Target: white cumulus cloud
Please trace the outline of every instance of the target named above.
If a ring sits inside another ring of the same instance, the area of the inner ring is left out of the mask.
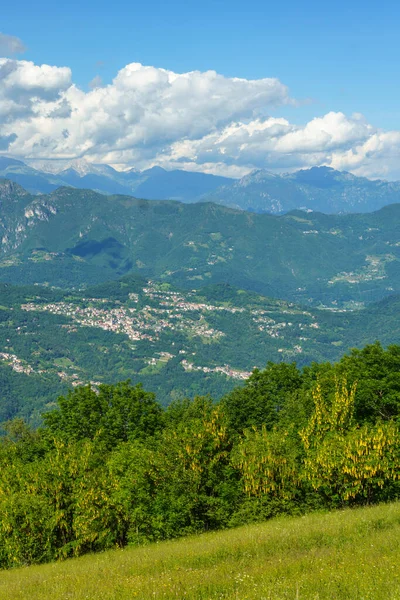
[[[282,117],[269,115],[284,105],[295,105],[286,86],[276,78],[252,80],[225,77],[213,71],[177,73],[164,69],[132,63],[120,70],[110,84],[103,86],[99,77],[91,81],[89,91],[84,91],[74,85],[70,68],[0,58],[0,152],[24,159],[71,159],[83,157],[90,161],[112,164],[121,167],[146,168],[156,164],[169,168],[180,168],[239,176],[254,168],[289,169],[323,164],[372,176],[400,177],[399,161],[400,131],[380,131],[358,114],[350,115],[332,111],[301,125],[293,123]]]
[[[0,58],[0,126],[4,127],[3,122],[20,127],[29,119],[37,115],[45,114],[52,101],[59,101],[62,92],[71,86],[71,72],[69,68],[44,65],[38,66],[31,62]],[[18,133],[14,131],[10,133]]]
[[[297,168],[319,164],[331,164],[335,156],[345,157],[348,151],[360,144],[366,143],[377,135],[376,130],[359,115],[347,117],[342,113],[331,112],[322,117],[313,119],[304,126],[297,126],[282,118],[270,118],[253,120],[247,123],[234,123],[219,131],[214,132],[198,140],[188,140],[178,141],[172,146],[171,157],[176,162],[182,157],[189,161],[198,162],[220,161],[237,165],[275,168]],[[344,158],[343,169],[347,166]]]

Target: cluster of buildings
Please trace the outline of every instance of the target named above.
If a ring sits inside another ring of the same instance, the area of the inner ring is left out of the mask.
[[[314,316],[304,310],[301,323],[274,319],[276,313],[298,314],[299,310],[289,305],[282,307],[272,307],[268,310],[261,308],[248,308],[233,306],[227,303],[213,304],[199,301],[195,289],[184,294],[170,290],[167,285],[149,282],[142,290],[129,293],[126,302],[115,301],[111,298],[78,298],[75,303],[62,301],[53,303],[27,302],[20,307],[24,310],[48,312],[70,318],[72,324],[61,324],[67,332],[75,331],[78,326],[97,327],[107,331],[125,334],[131,341],[147,341],[154,345],[154,353],[145,360],[150,365],[156,365],[159,361],[166,362],[175,355],[187,354],[185,349],[176,347],[176,354],[172,355],[168,352],[160,352],[159,342],[163,332],[174,332],[186,334],[188,338],[198,337],[208,343],[216,341],[227,334],[210,325],[208,314],[237,314],[248,313],[249,322],[254,323],[258,330],[274,338],[285,338],[283,332],[288,328],[300,330],[319,327]],[[187,371],[202,371],[206,373],[220,373],[236,379],[246,379],[251,372],[236,369],[229,365],[217,366],[198,366],[183,358],[181,365]],[[73,385],[81,384],[80,377],[61,371],[58,375],[63,379],[69,379]],[[298,344],[286,349],[279,349],[279,352],[287,352],[302,353],[302,347]],[[296,340],[308,340],[306,336],[294,334]]]
[[[214,367],[200,366],[195,365],[184,358],[181,363],[185,371],[201,371],[205,373],[219,373],[235,379],[239,379],[244,380],[248,378],[251,374],[251,372],[237,370],[228,365],[218,366]]]
[[[11,366],[13,370],[20,373],[24,373],[28,375],[33,374],[34,370],[29,364],[24,361],[20,359],[15,355],[10,353],[0,352],[0,360],[4,361],[7,364]]]
[[[351,284],[356,284],[376,280],[381,280],[386,278],[385,264],[394,260],[395,260],[395,256],[391,254],[387,254],[383,256],[376,256],[370,255],[366,257],[366,262],[367,264],[357,271],[353,272],[341,272],[327,282],[331,285],[338,283],[345,282]]]
[[[191,335],[215,339],[226,334],[209,326],[205,319],[193,319],[183,318],[179,307],[167,308],[162,309],[148,305],[138,308],[120,306],[108,309],[96,305],[96,299],[92,299],[88,306],[66,302],[42,304],[31,302],[21,305],[22,309],[28,311],[41,311],[68,317],[81,326],[98,327],[104,330],[125,334],[132,340],[142,340],[157,341],[163,330],[187,332]],[[99,302],[104,301],[100,298]]]

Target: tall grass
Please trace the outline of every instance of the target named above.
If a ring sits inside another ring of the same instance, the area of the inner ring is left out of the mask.
[[[323,514],[314,514],[299,518],[278,518],[262,524],[248,526],[222,532],[205,534],[175,541],[149,545],[144,547],[110,551],[63,562],[17,569],[0,573],[0,600],[74,600],[187,599],[206,600],[215,598],[268,600],[289,599],[379,600],[383,599],[400,600],[400,503]]]

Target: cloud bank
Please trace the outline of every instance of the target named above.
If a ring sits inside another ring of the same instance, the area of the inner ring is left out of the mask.
[[[71,70],[67,67],[40,65],[27,61],[3,58],[0,62],[0,153],[23,159],[72,159],[84,157],[91,162],[112,164],[120,168],[134,167],[141,169],[155,165],[239,176],[255,168],[286,170],[317,165],[326,165],[364,175],[375,177],[400,178],[400,131],[382,131],[372,126],[360,115],[346,115],[340,112],[330,112],[301,125],[291,123],[286,119],[270,115],[286,105],[296,105],[285,85],[276,78],[252,80],[225,77],[213,71],[178,73],[133,62],[121,69],[110,85],[103,85],[99,77],[90,82],[89,91],[80,90],[73,82]]]

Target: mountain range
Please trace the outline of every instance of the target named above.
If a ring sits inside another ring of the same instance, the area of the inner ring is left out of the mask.
[[[0,156],[0,177],[5,177],[19,184],[33,194],[50,193],[59,187],[66,186],[82,189],[91,189],[104,194],[121,194],[150,199],[173,199],[185,202],[194,202],[221,186],[226,185],[233,180],[204,173],[190,172],[181,170],[169,171],[156,167],[140,172],[133,169],[121,172],[108,165],[95,165],[83,160],[73,161],[69,164],[63,162],[59,168],[47,161],[38,163],[32,162],[41,168],[35,168],[18,160]]]
[[[207,199],[216,202],[229,206],[255,212],[281,214],[296,209],[313,210],[331,214],[336,213],[352,213],[373,211],[393,203],[400,202],[400,182],[390,182],[359,177],[347,172],[340,172],[328,167],[315,167],[287,174],[275,174],[265,170],[255,171],[237,181],[228,183],[208,194]]]
[[[18,183],[33,194],[49,193],[62,186],[94,190],[104,194],[119,194],[154,200],[172,199],[187,203],[202,201],[209,201],[248,211],[260,213],[282,214],[295,209],[312,210],[331,214],[340,213],[371,212],[389,204],[400,202],[400,182],[389,182],[381,180],[373,180],[325,167],[316,167],[291,173],[277,174],[264,170],[257,170],[238,180],[197,172],[179,170],[167,171],[157,166],[141,172],[134,170],[119,171],[108,165],[91,164],[83,159],[72,161],[32,161],[28,164],[5,157],[0,157],[0,176]]]
[[[330,215],[314,212],[293,211],[281,216],[249,213],[207,202],[188,204],[172,201],[149,201],[121,195],[107,196],[92,191],[63,187],[47,195],[31,195],[18,185],[7,180],[0,180],[0,236],[2,240],[0,259],[0,281],[19,283],[46,283],[53,286],[76,288],[118,278],[127,273],[138,273],[144,277],[158,279],[188,289],[216,283],[226,283],[271,297],[334,309],[366,304],[400,291],[400,204],[390,205],[374,213],[341,215]]]

